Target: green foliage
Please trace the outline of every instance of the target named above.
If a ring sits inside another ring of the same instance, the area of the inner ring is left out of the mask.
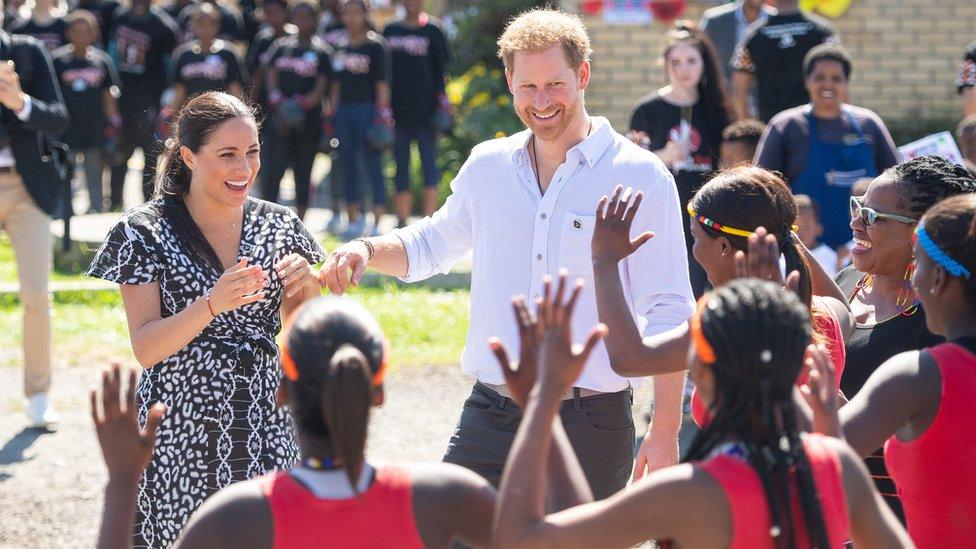
[[[501,63],[497,56],[497,40],[511,18],[526,10],[540,6],[557,4],[559,2],[530,0],[493,0],[489,2],[481,0],[456,0],[451,3],[451,9],[457,32],[452,41],[453,53],[452,62],[448,69],[451,75],[461,75],[479,63],[494,68],[501,68]]]

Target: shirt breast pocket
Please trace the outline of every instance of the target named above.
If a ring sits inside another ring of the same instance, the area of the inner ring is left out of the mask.
[[[569,212],[564,218],[561,229],[558,251],[558,267],[566,269],[571,276],[580,277],[592,278],[592,265],[591,242],[597,217],[581,215]]]

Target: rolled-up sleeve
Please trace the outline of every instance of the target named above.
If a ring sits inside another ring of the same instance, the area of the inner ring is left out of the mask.
[[[689,277],[688,261],[683,226],[686,219],[680,206],[673,176],[660,164],[647,177],[653,178],[645,188],[645,197],[636,217],[632,231],[633,237],[649,230],[656,235],[625,261],[626,273],[630,296],[642,335],[648,337],[667,331],[687,321],[693,312],[694,302]]]
[[[447,199],[444,205],[431,216],[398,230],[394,233],[402,242],[406,251],[408,262],[408,273],[400,279],[406,282],[413,282],[426,279],[436,274],[447,274],[456,261],[472,249],[472,224],[469,194],[470,181],[473,177],[471,164],[476,160],[473,152],[451,184],[452,193]]]

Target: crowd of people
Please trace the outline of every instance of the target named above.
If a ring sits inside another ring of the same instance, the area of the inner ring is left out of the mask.
[[[305,547],[323,542],[343,546],[627,547],[651,539],[666,547],[963,547],[973,544],[976,435],[967,414],[976,398],[976,198],[975,45],[965,52],[956,85],[968,112],[957,131],[965,167],[933,155],[903,160],[878,115],[848,102],[852,63],[831,23],[799,10],[797,0],[742,0],[707,12],[699,25],[679,21],[668,31],[662,56],[668,84],[638,101],[625,136],[586,109],[584,95],[592,75],[590,39],[580,17],[554,9],[534,9],[511,19],[497,43],[513,105],[526,131],[477,145],[453,181],[446,203],[436,208],[435,113],[444,111],[443,65],[449,52],[441,28],[412,1],[404,0],[405,17],[376,34],[367,1],[343,0],[325,9],[308,0],[265,0],[243,16],[224,3],[178,3],[159,9],[142,0],[120,9],[109,1],[85,3],[62,19],[55,3],[38,2],[31,18],[14,25],[39,41],[0,32],[0,46],[16,64],[0,64],[0,101],[15,119],[8,153],[0,149],[0,220],[11,234],[19,264],[50,262],[50,238],[29,240],[8,219],[34,227],[58,206],[57,135],[101,177],[100,141],[115,141],[113,173],[138,145],[146,156],[146,203],[123,214],[92,261],[87,274],[119,284],[139,374],[112,365],[91,397],[92,416],[109,472],[99,542],[100,547]],[[345,294],[369,268],[413,283],[443,272],[472,252],[471,320],[460,365],[475,381],[440,465],[374,464],[364,459],[371,407],[383,404],[389,347],[373,316]],[[312,159],[339,142],[332,174],[341,174],[350,241],[327,253],[304,225]],[[33,424],[51,423],[48,301],[26,288],[25,313],[26,392]],[[381,143],[395,143],[398,229],[365,237],[365,197],[371,189],[374,216],[385,214],[386,189],[378,163]],[[409,146],[417,141],[425,173],[424,218],[407,225]],[[634,386],[648,376],[654,379],[651,426],[637,449],[632,411]],[[294,210],[277,204],[281,175],[290,168],[299,182]],[[678,434],[685,402],[699,430],[679,457]],[[77,128],[73,108],[92,118]]]

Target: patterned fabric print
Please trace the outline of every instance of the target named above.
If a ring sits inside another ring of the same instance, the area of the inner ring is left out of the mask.
[[[140,422],[144,423],[148,409],[155,401],[165,403],[168,409],[159,433],[156,450],[140,484],[133,547],[169,547],[193,512],[207,497],[228,484],[292,465],[298,457],[288,413],[274,406],[279,377],[279,361],[274,337],[280,329],[281,281],[273,269],[274,263],[289,253],[298,253],[314,264],[324,260],[324,252],[291,210],[261,200],[247,199],[239,256],[251,257],[251,264],[259,264],[269,273],[271,281],[264,300],[222,314],[185,348],[142,373],[137,392],[140,408]],[[221,273],[201,262],[185,248],[169,221],[161,216],[162,201],[157,199],[125,214],[108,235],[87,274],[122,284],[145,284],[157,281],[160,285],[161,313],[164,318],[177,313],[208,292]]]

